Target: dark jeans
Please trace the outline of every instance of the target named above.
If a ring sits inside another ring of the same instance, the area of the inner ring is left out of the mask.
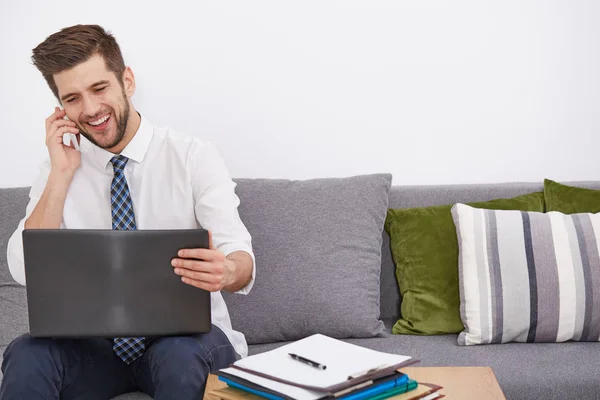
[[[112,351],[112,339],[41,339],[23,335],[12,342],[6,349],[2,365],[3,379],[0,388],[0,400],[25,399],[109,399],[120,394],[135,391],[143,391],[155,399],[202,399],[208,374],[212,371],[228,366],[235,361],[236,356],[232,346],[223,332],[213,325],[210,333],[194,336],[153,337],[147,340],[145,354],[128,366]]]

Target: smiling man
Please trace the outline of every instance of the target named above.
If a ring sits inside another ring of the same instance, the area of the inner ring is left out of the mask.
[[[185,283],[211,292],[212,328],[210,333],[194,336],[96,339],[40,339],[24,335],[17,338],[6,348],[2,365],[3,379],[0,388],[0,399],[108,399],[123,393],[140,390],[157,399],[202,399],[206,379],[210,371],[227,366],[237,358],[247,356],[247,345],[243,334],[233,330],[221,290],[246,294],[254,283],[255,269],[250,236],[238,215],[239,200],[234,191],[235,186],[218,152],[210,142],[154,126],[134,109],[131,99],[135,91],[134,73],[125,63],[115,38],[97,25],[77,25],[62,30],[50,36],[33,50],[33,61],[64,109],[57,108],[46,120],[46,144],[49,155],[32,187],[26,214],[8,243],[8,265],[16,282],[26,285],[22,237],[22,229],[192,229],[201,226],[209,231],[209,249],[184,249],[173,262],[173,270]],[[63,143],[64,134],[74,134],[81,151]],[[127,225],[117,217],[127,215]]]

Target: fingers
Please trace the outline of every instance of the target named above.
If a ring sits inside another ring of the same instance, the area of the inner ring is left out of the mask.
[[[220,270],[217,265],[207,262],[195,260],[189,260],[175,259],[171,262],[175,267],[174,272],[181,277],[182,282],[190,285],[199,288],[212,292],[221,290],[223,286],[221,282],[223,278],[223,266]]]
[[[77,132],[73,132],[75,133],[79,132],[79,131],[75,122],[68,120],[62,119],[58,119],[56,120],[50,124],[50,128],[47,133],[49,137],[50,136],[60,128],[62,127],[66,127],[75,128]]]
[[[217,271],[213,263],[205,261],[194,260],[186,259],[177,259],[172,260],[172,266],[178,268],[190,270],[199,272],[212,273],[219,273],[223,271]]]
[[[51,124],[55,121],[63,118],[66,114],[66,112],[58,107],[55,107],[54,113],[51,114],[46,120],[46,131],[48,131],[50,127]]]
[[[76,126],[75,122],[59,118],[50,123],[49,128],[47,131],[47,143],[62,143],[62,138],[64,134],[69,133],[77,134],[80,132]]]
[[[48,136],[47,141],[47,143],[52,143],[54,142],[59,143],[63,143],[63,135],[69,133],[78,134],[79,130],[70,126],[63,126],[54,131],[54,134]]]
[[[215,284],[219,283],[221,279],[216,275],[210,273],[204,272],[198,272],[187,269],[179,268],[175,268],[174,272],[178,275],[189,279],[194,280],[201,281],[210,284]]]
[[[178,256],[182,258],[190,258],[208,261],[222,261],[225,259],[225,255],[221,252],[215,249],[207,249],[197,248],[195,249],[182,249],[178,251]]]
[[[211,268],[199,266],[202,264],[210,264],[204,262],[188,260],[184,260],[187,267],[192,266],[195,268],[176,267],[174,270],[175,274],[181,276],[182,282],[192,286],[212,292],[221,290],[222,286],[221,282],[222,278],[222,274],[211,272],[197,272],[206,269],[210,271]]]
[[[178,258],[174,258],[171,262],[175,273],[180,276],[182,281],[187,284],[192,286],[212,292],[221,290],[223,286],[222,282],[225,270],[225,255],[220,251],[215,248],[212,242],[212,236],[209,230],[209,249],[200,248],[184,249],[178,250]]]

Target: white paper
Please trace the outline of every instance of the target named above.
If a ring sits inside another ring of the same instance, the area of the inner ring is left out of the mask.
[[[300,384],[326,388],[347,381],[349,376],[383,365],[392,366],[408,360],[412,357],[407,356],[380,352],[351,344],[319,334],[316,334],[271,351],[259,354],[239,360],[234,364],[244,368]],[[290,352],[327,366],[325,370],[321,370],[296,360],[289,356]],[[250,380],[257,383],[253,376]]]

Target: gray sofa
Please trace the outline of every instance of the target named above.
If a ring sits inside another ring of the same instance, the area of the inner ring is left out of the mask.
[[[395,269],[390,252],[388,235],[383,231],[380,284],[380,317],[385,326],[385,333],[377,337],[343,339],[352,343],[378,350],[410,355],[420,360],[420,366],[491,366],[507,399],[600,399],[600,343],[521,344],[516,343],[496,345],[461,347],[456,344],[457,335],[423,336],[391,335],[391,327],[398,318],[401,300],[395,277]],[[28,188],[0,189],[0,299],[0,354],[12,340],[28,330],[27,311],[25,289],[14,283],[7,268],[5,252],[8,239],[22,217],[28,200]],[[541,183],[511,183],[501,184],[437,186],[392,186],[389,196],[389,208],[399,208],[489,200],[514,196],[544,189]],[[242,205],[247,208],[265,207],[265,199],[260,197],[244,196],[246,189],[265,181],[238,180],[238,190]],[[243,317],[243,298],[228,303],[234,324]],[[275,348],[285,342],[250,344],[250,355]],[[600,182],[580,182],[571,184],[600,190]],[[119,399],[148,399],[140,393],[119,396]]]

